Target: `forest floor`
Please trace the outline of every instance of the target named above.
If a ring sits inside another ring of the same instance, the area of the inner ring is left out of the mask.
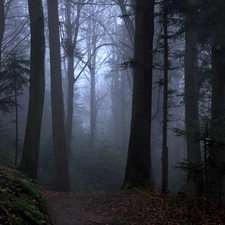
[[[195,198],[188,196],[183,193],[179,193],[169,192],[163,195],[160,189],[155,189],[150,192],[142,192],[137,189],[128,192],[120,191],[89,193],[67,193],[51,192],[47,191],[33,180],[28,179],[19,171],[12,167],[4,167],[0,166],[0,224],[9,225],[42,225],[46,224],[51,225],[225,225],[225,209],[210,201],[203,197]]]
[[[131,192],[127,193],[119,191],[111,192],[85,193],[67,193],[45,192],[45,197],[47,198],[47,202],[49,217],[49,224],[58,225],[170,225],[221,225],[225,224],[225,210],[204,198],[191,198],[181,193],[174,193],[170,192],[165,195],[164,196],[158,188],[153,191],[148,193],[139,193]]]

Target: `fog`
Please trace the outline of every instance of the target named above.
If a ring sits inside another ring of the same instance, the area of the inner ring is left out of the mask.
[[[134,18],[132,8],[128,5],[124,5],[129,15],[122,14],[118,1],[84,1],[82,6],[72,0],[70,4],[70,13],[71,37],[76,43],[73,61],[73,73],[75,80],[74,85],[72,129],[69,163],[70,185],[71,190],[76,192],[87,191],[114,190],[120,188],[123,182],[127,157],[130,129],[132,102],[132,68],[129,63],[133,56],[134,34],[131,29],[134,24]],[[168,127],[169,177],[169,190],[175,191],[184,190],[186,183],[184,173],[174,167],[186,157],[186,142],[184,136],[179,136],[174,132],[174,128],[184,129],[184,102],[183,98],[184,86],[184,80],[183,57],[177,57],[178,53],[184,52],[184,41],[181,36],[174,41],[170,40],[170,57],[171,65],[174,69],[169,71],[169,88]],[[152,109],[152,165],[156,187],[161,187],[162,124],[163,87],[162,82],[163,77],[162,66],[163,54],[160,50],[160,37],[161,27],[159,21],[155,18],[155,34],[154,47],[156,52],[154,56],[154,63]],[[42,124],[38,174],[38,182],[49,190],[54,190],[54,166],[52,140],[52,128],[50,86],[50,69],[47,17],[47,4],[43,1],[45,17],[46,53],[45,67],[46,85],[44,108]],[[29,23],[27,7],[27,0],[11,1],[6,9],[6,25],[1,49],[2,65],[8,53],[16,49],[27,59],[29,59],[30,51]],[[15,108],[11,108],[7,113],[1,112],[0,127],[0,165],[15,165],[16,137]],[[59,7],[62,77],[63,85],[65,124],[67,119],[68,105],[68,81],[67,77],[68,67],[68,50],[67,42],[69,37],[67,32],[68,20],[65,1],[60,0]],[[22,155],[29,96],[28,86],[18,97],[18,166]],[[176,27],[170,26],[170,32],[176,31]],[[79,15],[79,24],[76,23]],[[77,33],[77,37],[73,36]]]

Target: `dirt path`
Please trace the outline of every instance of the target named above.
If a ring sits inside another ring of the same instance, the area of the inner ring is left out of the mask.
[[[94,194],[96,193],[68,194],[60,194],[54,193],[48,197],[48,209],[51,219],[51,224],[58,225],[120,225],[125,224],[114,220],[113,216],[110,215],[110,204],[115,196],[115,194],[109,193],[100,193]]]
[[[225,210],[205,198],[193,198],[189,197],[184,194],[174,193],[171,192],[166,195],[162,194],[160,189],[155,189],[154,191],[144,194],[117,192],[80,193],[63,193],[47,192],[43,194],[47,197],[47,202],[50,220],[48,225],[185,225],[203,225],[210,224],[225,225]]]

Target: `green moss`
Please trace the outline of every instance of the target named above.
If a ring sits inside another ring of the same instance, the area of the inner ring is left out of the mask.
[[[37,224],[37,225],[46,223],[44,220],[44,216],[36,206],[30,204],[24,200],[13,195],[12,196],[12,191],[9,189],[1,189],[0,192],[0,197],[1,201],[0,210],[10,212],[10,218],[9,216],[10,221],[9,222],[16,225],[19,224],[25,224],[26,221],[30,221],[29,225],[30,224]]]
[[[21,186],[21,187],[24,191],[25,192],[35,199],[39,204],[42,209],[46,209],[45,204],[46,206],[46,203],[44,199],[41,195],[38,188],[35,184],[30,181],[32,180],[24,179],[18,179],[16,180]]]
[[[37,185],[32,180],[26,179],[24,175],[20,172],[13,168],[0,167],[0,214],[2,215],[0,218],[0,224],[25,225],[33,224],[36,225],[42,225],[47,223],[44,218],[45,212],[46,207],[45,200],[42,196]]]

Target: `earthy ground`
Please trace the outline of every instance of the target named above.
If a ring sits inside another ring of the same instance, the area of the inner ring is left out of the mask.
[[[113,218],[110,214],[109,206],[114,196],[110,193],[87,194],[83,193],[84,194],[67,194],[55,195],[48,197],[48,206],[49,212],[51,219],[51,223],[55,225],[85,225],[106,224],[110,225],[117,224],[121,224],[117,222],[113,222]]]
[[[39,186],[34,182],[26,178],[22,173],[11,167],[0,167],[0,225],[20,225],[18,224],[35,225],[45,224],[52,225],[225,225],[225,209],[210,201],[204,197],[194,198],[182,193],[177,193],[169,192],[163,195],[160,189],[155,189],[149,193],[141,192],[137,189],[127,192],[116,191],[112,192],[84,193],[68,193],[50,192]],[[45,200],[47,200],[47,212],[46,214]]]
[[[192,199],[183,194],[168,193],[167,195],[162,195],[160,190],[156,190],[147,194],[143,194],[131,193],[127,194],[120,192],[79,193],[63,193],[47,192],[48,209],[50,218],[49,224],[60,225],[170,225],[220,225],[225,224],[225,211],[215,204],[210,202],[203,198],[199,199]]]

